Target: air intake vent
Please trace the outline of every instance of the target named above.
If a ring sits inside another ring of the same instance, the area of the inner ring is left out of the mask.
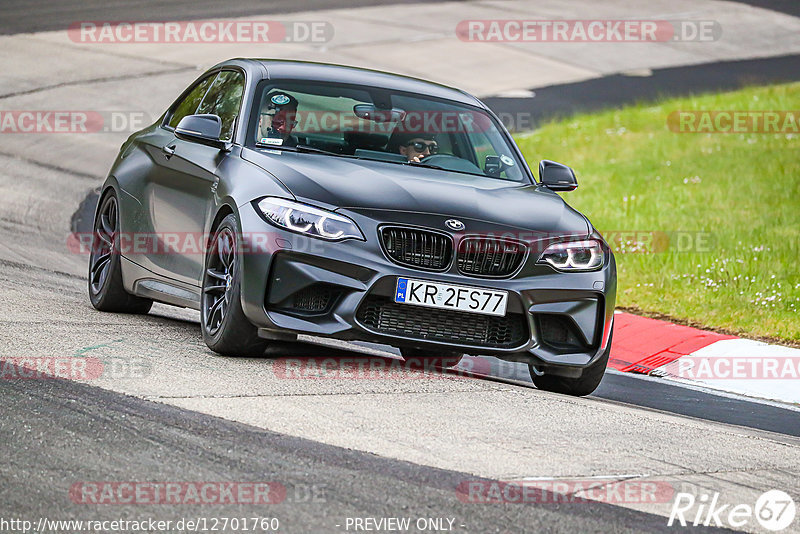
[[[403,265],[431,270],[445,270],[451,262],[453,246],[451,238],[445,234],[425,230],[399,227],[384,227],[381,231],[381,237],[385,251],[392,260]]]
[[[367,328],[376,332],[413,339],[437,341],[457,344],[496,348],[514,348],[523,345],[528,340],[528,331],[525,317],[521,314],[510,313],[503,317],[490,316],[456,311],[434,309],[430,308],[396,303],[388,298],[373,295],[366,298],[357,313],[357,320]]]
[[[537,321],[541,339],[543,343],[560,352],[584,352],[590,349],[583,340],[572,320],[562,315],[550,314],[535,314]]]
[[[338,288],[324,283],[317,283],[294,293],[276,306],[277,309],[291,313],[297,313],[305,315],[315,315],[322,314],[328,311],[341,292]]]
[[[504,277],[513,274],[519,267],[523,261],[526,253],[526,245],[516,242],[492,238],[476,237],[469,237],[461,240],[458,247],[457,262],[459,271],[467,275],[494,277]]]

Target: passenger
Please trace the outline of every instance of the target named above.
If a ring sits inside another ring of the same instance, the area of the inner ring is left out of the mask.
[[[280,91],[276,91],[267,95],[260,114],[258,143],[286,146],[297,146],[297,139],[291,133],[297,124],[297,118],[298,100],[290,95]]]

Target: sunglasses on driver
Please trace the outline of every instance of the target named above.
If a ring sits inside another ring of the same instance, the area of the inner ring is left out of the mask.
[[[437,154],[439,149],[437,142],[428,143],[422,142],[416,141],[418,142],[408,142],[405,146],[413,148],[416,152],[423,153],[426,149],[430,151],[430,154]]]

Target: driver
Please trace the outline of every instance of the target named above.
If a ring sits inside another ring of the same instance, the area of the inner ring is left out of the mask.
[[[259,143],[286,146],[297,146],[297,139],[290,134],[297,124],[296,118],[297,116],[298,100],[292,96],[282,91],[274,91],[267,95],[260,114],[258,133]]]
[[[424,158],[430,155],[434,155],[438,153],[439,147],[434,134],[418,133],[412,133],[408,134],[404,134],[399,141],[398,149],[399,153],[407,157],[409,163],[413,162],[418,163]]]

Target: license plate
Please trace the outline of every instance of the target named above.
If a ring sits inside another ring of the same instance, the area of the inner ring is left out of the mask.
[[[475,287],[445,284],[427,281],[404,278],[398,278],[394,301],[399,303],[462,311],[466,312],[500,316],[505,316],[508,299],[508,292]]]

